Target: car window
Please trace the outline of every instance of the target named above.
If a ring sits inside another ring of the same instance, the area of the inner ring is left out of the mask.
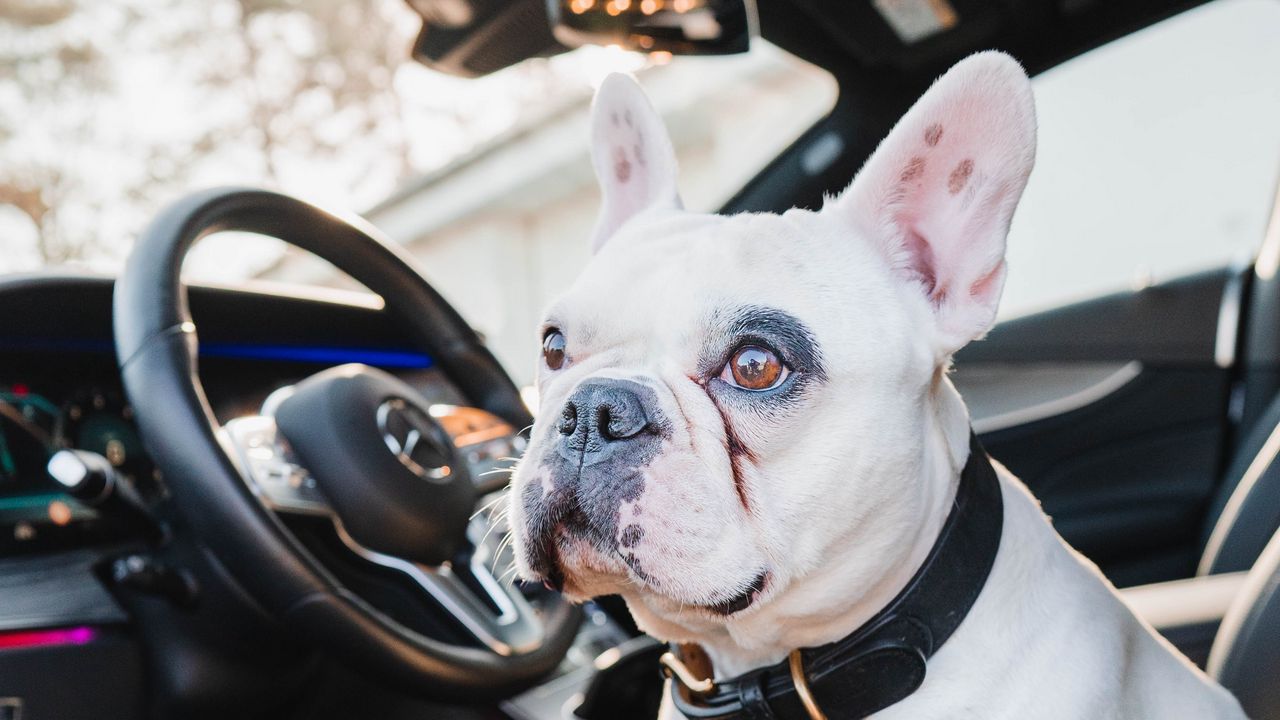
[[[1280,3],[1275,0],[1221,0],[1183,14],[1085,54],[1034,78],[1039,126],[1038,160],[1009,236],[1009,274],[1001,313],[1008,317],[1113,290],[1120,290],[1252,256],[1260,244],[1280,175]]]
[[[407,181],[385,199],[364,210],[365,217],[418,258],[429,281],[478,329],[518,383],[530,384],[538,345],[536,331],[543,308],[575,278],[589,258],[588,240],[600,203],[589,157],[588,124],[591,95],[604,74],[598,71],[574,84],[553,108],[520,120],[440,168]],[[584,48],[621,69],[634,71],[669,128],[680,168],[679,187],[686,208],[708,211],[716,209],[834,106],[838,87],[831,75],[759,39],[748,54],[722,57],[648,58],[615,50]],[[350,281],[311,256],[290,252],[256,276],[296,284],[341,285]]]
[[[610,71],[636,73],[671,129],[681,167],[680,188],[687,207],[714,210],[832,107],[838,90],[832,76],[759,39],[746,54],[722,57],[676,57],[595,46],[527,61],[488,76],[470,79],[449,76],[409,61],[409,47],[422,21],[402,0],[337,0],[291,3],[226,0],[169,4],[157,13],[151,0],[0,2],[0,234],[0,273],[64,267],[103,273],[117,273],[138,234],[162,207],[189,192],[222,184],[277,188],[335,212],[363,215],[417,257],[429,279],[489,341],[520,382],[528,382],[539,310],[587,261],[587,238],[599,204],[588,158],[587,112],[594,89]],[[269,238],[227,233],[198,243],[183,266],[188,281],[239,284],[252,279],[346,288],[353,283],[335,269]]]

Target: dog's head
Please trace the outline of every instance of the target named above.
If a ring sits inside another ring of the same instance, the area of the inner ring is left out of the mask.
[[[540,404],[531,442],[514,478],[510,517],[521,575],[562,588],[572,599],[621,592],[644,627],[667,638],[731,623],[779,599],[818,569],[835,561],[869,584],[902,559],[903,538],[919,531],[924,504],[922,453],[952,352],[991,327],[1005,277],[1004,238],[1033,163],[1035,126],[1029,81],[1015,61],[999,53],[969,57],[941,78],[896,126],[846,191],[819,211],[721,216],[685,212],[677,196],[675,155],[662,123],[635,82],[621,75],[608,77],[596,97],[593,113],[593,160],[604,196],[590,264],[546,313],[538,378]]]

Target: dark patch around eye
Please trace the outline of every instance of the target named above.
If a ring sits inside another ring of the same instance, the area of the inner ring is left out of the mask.
[[[716,312],[708,324],[710,329],[698,368],[704,377],[712,377],[718,374],[731,353],[740,345],[752,342],[763,344],[779,352],[783,361],[794,371],[808,375],[818,380],[826,379],[819,346],[813,334],[803,322],[786,311],[766,306],[748,305]]]
[[[777,408],[796,401],[807,384],[827,380],[818,343],[809,328],[796,317],[780,309],[764,306],[748,305],[718,310],[709,320],[707,337],[699,364],[701,383],[720,415],[724,431],[725,448],[730,461],[735,491],[744,509],[751,511],[750,497],[744,474],[746,464],[756,462],[755,454],[738,433],[730,410],[767,415]],[[793,373],[774,389],[749,393],[715,380],[735,350],[745,344],[759,344],[776,350]]]

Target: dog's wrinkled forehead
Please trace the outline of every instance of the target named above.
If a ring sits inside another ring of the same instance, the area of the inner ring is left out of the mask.
[[[684,373],[706,373],[726,344],[744,337],[758,337],[800,361],[817,356],[818,336],[831,333],[826,294],[835,295],[837,283],[848,286],[848,278],[839,278],[803,249],[819,231],[815,214],[708,216],[672,210],[637,219],[620,230],[616,239],[601,250],[575,282],[549,309],[546,324],[570,334],[575,347],[592,351],[609,349],[621,356],[611,360],[650,364],[664,359],[679,364]],[[888,288],[883,264],[870,261],[862,265],[867,279],[859,284],[869,294]],[[885,278],[875,278],[876,267]]]

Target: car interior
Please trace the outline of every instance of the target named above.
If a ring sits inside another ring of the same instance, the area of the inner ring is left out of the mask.
[[[0,720],[75,720],[79,718],[647,718],[656,716],[662,680],[656,659],[665,646],[641,634],[615,597],[573,606],[551,590],[515,581],[498,511],[509,471],[534,420],[514,382],[479,335],[423,276],[413,257],[374,228],[275,191],[225,186],[189,195],[150,219],[118,278],[49,270],[0,278]],[[1067,542],[1097,565],[1141,618],[1238,696],[1250,718],[1280,714],[1280,418],[1280,210],[1278,203],[1251,259],[1009,318],[956,357],[953,377],[987,451],[1028,485]],[[711,40],[669,27],[647,29],[638,13],[592,14],[594,3],[535,0],[409,0],[423,22],[412,60],[458,77],[479,77],[586,43],[626,42],[645,52],[708,54],[740,52],[757,36],[832,74],[840,90],[833,108],[719,208],[724,214],[815,207],[845,186],[899,117],[943,70],[972,52],[996,47],[1015,56],[1033,77],[1098,47],[1204,4],[1198,0],[950,0],[940,27],[919,37],[886,7],[913,3],[782,0],[687,2],[689,12],[713,13],[723,31]],[[371,292],[186,283],[180,271],[190,247],[212,233],[231,230],[270,235],[327,261]]]

